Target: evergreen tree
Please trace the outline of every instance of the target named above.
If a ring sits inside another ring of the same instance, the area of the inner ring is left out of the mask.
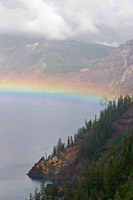
[[[36,188],[34,197],[30,196],[30,200],[53,200],[57,199],[64,200],[110,200],[133,199],[133,191],[132,193],[133,184],[132,179],[133,175],[133,130],[131,133],[124,137],[124,142],[121,142],[122,148],[117,152],[112,144],[110,154],[105,159],[103,158],[99,160],[100,156],[107,146],[108,139],[112,137],[114,131],[113,126],[115,120],[120,118],[129,108],[133,101],[129,96],[122,98],[122,95],[117,102],[117,105],[115,101],[109,103],[108,107],[100,113],[99,119],[95,119],[93,123],[90,120],[89,123],[85,121],[85,127],[78,129],[78,133],[74,135],[74,143],[81,139],[85,138],[82,142],[78,153],[76,159],[76,163],[81,162],[84,164],[88,163],[86,169],[84,178],[80,185],[73,183],[75,182],[64,184],[62,193],[54,181],[50,190],[45,189],[43,185],[41,186],[40,193]],[[60,138],[57,145],[53,151],[56,154],[62,151],[62,145],[63,145]],[[73,144],[73,138],[68,136],[67,147]]]
[[[116,191],[115,198],[114,200],[121,200],[120,195],[119,197],[119,193],[120,192]]]
[[[30,196],[29,200],[33,200],[33,197],[31,193],[30,192]]]
[[[40,188],[40,193],[41,197],[40,200],[46,200],[45,187],[44,182],[42,182],[40,187],[41,189]]]
[[[39,193],[37,187],[35,190],[34,196],[34,200],[40,200],[40,191]]]
[[[69,148],[70,144],[70,139],[68,135],[67,145]]]
[[[71,146],[74,144],[72,136],[71,137]]]
[[[58,188],[54,180],[53,183],[51,187],[50,192],[51,200],[56,200],[58,197]]]

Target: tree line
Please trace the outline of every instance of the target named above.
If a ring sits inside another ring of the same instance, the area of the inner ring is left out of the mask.
[[[133,130],[130,135],[124,137],[124,145],[121,152],[118,157],[113,147],[110,152],[110,157],[108,162],[102,158],[99,165],[87,166],[84,179],[80,185],[75,179],[72,183],[64,183],[62,188],[58,187],[54,181],[49,190],[44,185],[44,183],[41,184],[40,190],[35,190],[34,194],[30,194],[29,200],[123,200],[121,199],[132,200],[133,198]]]
[[[111,146],[110,153],[108,159],[100,156],[100,155],[105,149],[105,144],[108,139],[111,138],[114,131],[113,125],[112,124],[122,116],[130,107],[133,102],[133,98],[130,98],[127,94],[124,98],[121,96],[116,103],[116,101],[111,101],[108,106],[105,110],[101,111],[99,118],[95,117],[94,121],[85,121],[85,126],[79,129],[77,133],[74,136],[74,138],[68,136],[67,145],[63,144],[60,138],[53,150],[52,156],[58,155],[60,151],[65,151],[69,147],[73,145],[80,140],[86,136],[87,136],[80,146],[75,163],[75,165],[80,162],[85,161],[87,165],[85,171],[85,175],[83,181],[79,183],[77,179],[72,182],[64,183],[61,188],[54,182],[53,183],[50,188],[45,187],[42,182],[40,190],[35,190],[34,194],[30,194],[29,200],[93,200],[117,200],[126,199],[128,200],[133,199],[133,130],[129,135],[125,134],[124,140],[122,144],[123,146],[118,153],[115,148]],[[98,163],[97,161],[100,157],[100,161]],[[87,162],[92,160],[94,162]]]
[[[80,148],[77,158],[76,162],[82,158],[87,158],[91,159],[92,158],[96,158],[96,160],[99,156],[99,153],[97,153],[105,150],[105,144],[106,140],[112,137],[114,130],[111,123],[118,119],[127,111],[131,103],[133,103],[133,98],[129,97],[131,96],[126,95],[123,99],[122,95],[118,100],[117,102],[114,100],[109,102],[109,104],[106,109],[100,112],[100,116],[99,116],[98,120],[96,115],[94,120],[88,120],[90,121],[85,120],[85,124],[81,129],[80,127],[75,135],[74,133],[74,137],[70,136],[68,136],[67,143],[68,144],[62,143],[61,138],[59,138],[58,143],[53,148],[53,152],[48,157],[48,159],[54,156],[59,154],[60,152],[65,151],[68,147],[72,146],[81,139],[87,134],[88,134],[88,138],[83,143]]]

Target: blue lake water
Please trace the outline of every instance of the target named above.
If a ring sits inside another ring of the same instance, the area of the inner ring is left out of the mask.
[[[52,150],[53,145],[55,145],[60,137],[62,141],[66,141],[68,136],[68,135],[72,135],[77,132],[77,129],[83,126],[86,119],[94,119],[95,114],[99,115],[101,109],[105,108],[99,104],[100,97],[95,98],[91,97],[91,99],[86,101],[71,99],[64,101],[57,101],[51,99],[51,101],[39,100],[26,99],[22,98],[16,100],[15,98],[0,98],[0,200],[24,200],[28,197],[30,192],[34,191],[35,187],[39,187],[40,183],[32,180],[25,175],[29,170],[45,153],[50,154]]]

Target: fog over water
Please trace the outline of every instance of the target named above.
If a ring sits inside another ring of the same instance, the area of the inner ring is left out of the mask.
[[[72,135],[77,132],[77,129],[83,126],[86,119],[94,119],[95,114],[99,114],[100,110],[105,108],[99,104],[100,97],[96,99],[95,97],[85,102],[79,101],[44,101],[46,100],[38,101],[34,101],[30,99],[23,98],[18,100],[5,98],[0,98],[0,200],[7,200],[11,199],[16,200],[23,200],[29,196],[29,193],[33,191],[35,187],[39,187],[40,183],[33,181],[25,175],[28,171],[45,153],[49,154],[52,150],[53,145],[55,145],[60,137],[62,141],[66,141],[68,136],[68,135]]]

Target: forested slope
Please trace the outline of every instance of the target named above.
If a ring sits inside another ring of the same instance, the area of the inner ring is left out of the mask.
[[[58,142],[57,147],[54,147],[53,153],[46,161],[43,157],[29,172],[29,176],[36,175],[37,179],[37,171],[41,170],[40,176],[45,178],[50,175],[55,179],[57,183],[50,186],[50,189],[46,189],[45,194],[45,198],[47,195],[47,199],[64,199],[83,200],[100,199],[104,200],[115,199],[133,199],[133,101],[128,95],[124,98],[120,97],[117,104],[115,101],[109,103],[108,108],[101,112],[99,119],[95,118],[93,122],[92,121],[86,122],[84,127],[78,130],[78,133],[74,136],[74,140],[72,137],[68,138],[67,146]],[[40,193],[36,191],[36,195],[39,197]],[[50,160],[51,164],[49,166]]]

